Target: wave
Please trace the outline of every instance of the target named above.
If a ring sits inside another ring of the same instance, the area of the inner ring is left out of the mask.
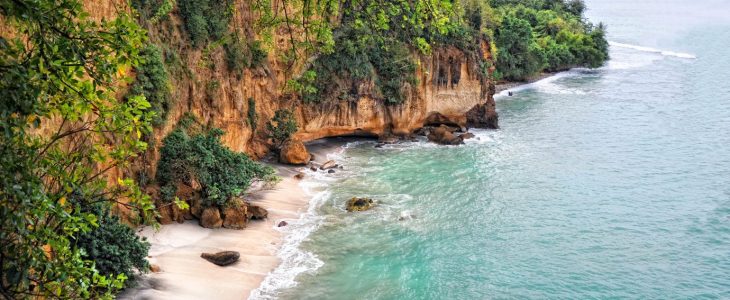
[[[628,44],[609,41],[609,45],[615,47],[631,49],[644,52],[657,53],[666,56],[670,56],[679,58],[690,59],[694,59],[698,58],[695,55],[687,53],[677,52],[664,50],[648,47]]]

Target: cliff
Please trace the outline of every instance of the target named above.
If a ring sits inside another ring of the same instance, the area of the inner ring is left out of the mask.
[[[302,65],[286,65],[277,59],[288,45],[289,32],[284,28],[274,31],[275,46],[268,49],[267,58],[263,65],[254,69],[246,69],[240,77],[227,69],[223,47],[210,46],[197,49],[191,45],[177,7],[173,9],[169,16],[155,23],[140,21],[148,31],[150,41],[162,48],[167,70],[170,74],[172,101],[164,123],[156,127],[150,141],[152,145],[139,166],[153,178],[162,140],[185,114],[191,114],[203,124],[220,128],[226,132],[221,141],[233,150],[245,152],[254,157],[261,157],[270,149],[270,143],[266,138],[265,125],[277,109],[286,108],[294,111],[299,127],[295,137],[305,141],[334,136],[360,136],[407,135],[429,123],[447,123],[460,126],[497,128],[497,117],[493,97],[495,84],[479,74],[477,60],[492,60],[489,41],[481,40],[480,50],[470,55],[452,47],[434,49],[431,56],[412,54],[417,62],[417,85],[404,85],[405,102],[398,105],[387,105],[370,92],[374,84],[363,84],[358,87],[360,98],[353,101],[325,100],[317,103],[305,103],[298,97],[285,93],[285,82],[302,70]],[[104,0],[100,1],[85,1],[85,7],[95,18],[111,18],[118,11],[133,11],[125,1]],[[253,24],[248,1],[236,0],[233,4],[233,14],[230,26],[239,29],[247,35],[253,35],[252,30],[243,24]],[[247,116],[252,102],[258,118],[255,127],[250,126]]]

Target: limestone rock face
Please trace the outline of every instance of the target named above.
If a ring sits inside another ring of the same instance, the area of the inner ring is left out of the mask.
[[[305,146],[299,139],[293,139],[286,142],[283,146],[280,151],[279,161],[283,163],[297,165],[306,165],[310,160],[311,156],[307,150]]]
[[[346,209],[348,212],[363,211],[371,209],[375,205],[372,199],[368,198],[360,198],[354,197],[347,201],[346,205]]]
[[[449,127],[442,125],[434,129],[427,136],[430,141],[440,144],[445,145],[456,145],[463,144],[463,139],[459,136],[455,136]]]
[[[226,266],[232,264],[236,262],[240,259],[240,253],[236,251],[224,251],[216,253],[201,253],[201,257],[219,266]]]
[[[234,229],[244,229],[248,220],[247,214],[248,214],[248,205],[231,205],[230,207],[226,207],[223,211],[223,222],[222,226],[225,228]]]
[[[200,224],[202,227],[214,229],[219,228],[223,225],[223,221],[219,209],[216,207],[208,207],[203,210],[200,219]]]

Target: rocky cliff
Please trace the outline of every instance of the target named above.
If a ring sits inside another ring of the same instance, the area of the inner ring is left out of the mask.
[[[275,46],[270,49],[265,63],[260,67],[245,70],[241,77],[227,70],[222,47],[206,47],[200,50],[192,47],[176,7],[167,18],[154,23],[141,21],[147,30],[151,42],[157,44],[163,51],[171,82],[172,103],[164,123],[156,128],[151,139],[152,145],[141,165],[153,177],[155,163],[159,158],[159,147],[163,139],[184,115],[191,114],[203,124],[220,128],[226,132],[221,141],[235,151],[243,151],[255,157],[261,157],[268,151],[270,144],[266,137],[265,124],[279,108],[288,108],[295,112],[299,129],[295,136],[304,141],[333,136],[360,135],[364,136],[407,135],[429,123],[444,123],[462,126],[497,128],[497,116],[493,99],[494,83],[479,75],[477,59],[491,60],[488,41],[482,40],[479,53],[468,55],[455,48],[435,49],[430,56],[413,54],[418,63],[416,85],[402,87],[407,99],[400,105],[387,105],[369,92],[373,85],[365,84],[359,87],[361,97],[355,101],[324,100],[317,103],[304,103],[297,97],[284,93],[286,81],[300,72],[301,65],[285,65],[277,59],[287,46],[289,34],[285,28],[276,31],[274,36]],[[85,1],[86,8],[95,18],[112,18],[119,11],[133,11],[124,0],[101,0],[97,1]],[[247,35],[254,35],[244,24],[252,24],[253,14],[249,14],[249,1],[235,0],[230,27],[239,29]],[[254,105],[258,120],[254,127],[250,126],[247,117],[250,103]]]

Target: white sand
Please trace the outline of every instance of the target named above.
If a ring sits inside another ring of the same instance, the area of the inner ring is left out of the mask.
[[[283,180],[272,190],[257,192],[250,198],[254,204],[260,205],[269,211],[268,219],[261,221],[250,221],[244,230],[218,229],[207,229],[198,225],[197,220],[178,224],[163,225],[157,232],[151,227],[143,228],[140,234],[147,237],[151,245],[149,256],[150,263],[158,265],[162,270],[158,273],[149,273],[140,282],[139,287],[126,291],[118,297],[122,299],[247,299],[251,291],[259,286],[267,274],[275,268],[279,263],[276,253],[281,243],[282,233],[277,230],[276,225],[283,220],[290,222],[299,218],[300,213],[305,211],[309,200],[299,186],[297,180],[292,178],[292,169],[281,170]],[[224,267],[217,266],[201,258],[201,252],[216,252],[226,250],[240,251],[241,258],[237,263]]]

